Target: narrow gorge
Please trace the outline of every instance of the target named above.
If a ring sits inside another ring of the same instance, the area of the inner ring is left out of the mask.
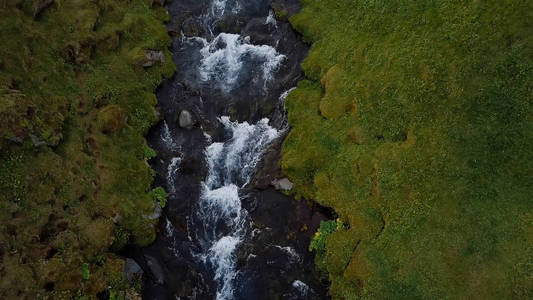
[[[149,162],[156,171],[155,186],[163,186],[169,194],[167,204],[160,217],[157,240],[147,248],[128,247],[124,252],[145,269],[144,299],[326,299],[327,283],[321,282],[308,246],[321,221],[327,218],[328,212],[320,207],[313,207],[304,201],[296,201],[276,189],[290,189],[291,183],[283,179],[279,165],[281,144],[289,130],[283,105],[288,93],[303,77],[300,65],[309,50],[285,19],[299,10],[298,1],[282,1],[256,0],[252,1],[226,0],[194,1],[172,1],[167,7],[170,17],[167,30],[173,35],[171,51],[177,71],[174,77],[163,82],[156,93],[163,120],[150,131],[147,140],[158,155]],[[274,7],[282,8],[287,15],[275,17]]]

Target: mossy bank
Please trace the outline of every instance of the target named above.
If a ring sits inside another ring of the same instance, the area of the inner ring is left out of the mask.
[[[17,0],[0,2],[0,148],[0,299],[67,299],[118,298],[135,294],[122,275],[123,261],[112,253],[128,243],[149,244],[155,237],[152,214],[157,201],[164,202],[164,192],[158,189],[151,191],[153,172],[145,161],[156,154],[147,146],[143,136],[154,122],[158,120],[154,91],[164,76],[169,78],[174,71],[168,48],[170,41],[163,24],[167,17],[165,9],[150,1],[108,1]]]
[[[284,144],[282,167],[295,183],[295,196],[314,200],[335,210],[339,219],[323,225],[310,247],[317,252],[316,263],[330,278],[332,299],[524,299],[533,297],[533,200],[533,110],[533,1],[370,1],[302,0],[303,10],[289,20],[313,46],[303,66],[307,77],[288,97],[286,105],[292,130]]]

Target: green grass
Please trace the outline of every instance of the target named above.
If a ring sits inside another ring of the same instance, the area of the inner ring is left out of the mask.
[[[317,255],[317,263],[328,271],[333,299],[465,299],[523,299],[533,297],[533,210],[533,109],[533,3],[528,1],[364,1],[302,0],[303,10],[290,21],[313,46],[303,66],[308,79],[289,95],[286,106],[293,129],[284,144],[282,165],[284,171],[296,184],[295,196],[308,198],[333,208],[348,227],[329,235],[325,243],[325,255]]]
[[[153,221],[142,216],[152,214],[156,201],[163,203],[161,191],[155,198],[152,191],[153,172],[146,162],[156,154],[147,146],[143,136],[157,119],[154,108],[156,101],[153,92],[164,76],[170,77],[175,69],[171,61],[148,68],[142,68],[145,50],[163,50],[167,58],[171,55],[167,48],[171,42],[162,24],[168,18],[163,7],[151,7],[143,1],[57,1],[37,15],[35,9],[41,0],[20,0],[0,3],[0,35],[2,42],[0,49],[0,299],[27,299],[93,299],[97,293],[110,289],[119,294],[128,289],[122,274],[123,261],[112,253],[129,242],[145,245],[151,243],[155,236]],[[45,142],[45,146],[33,147],[31,135]],[[21,145],[9,140],[21,140]]]

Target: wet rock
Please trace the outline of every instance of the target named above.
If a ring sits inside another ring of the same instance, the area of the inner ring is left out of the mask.
[[[239,33],[246,24],[246,22],[242,17],[235,15],[234,16],[230,16],[223,20],[220,20],[215,23],[214,28],[215,32],[220,33],[222,32],[227,33]]]
[[[275,38],[273,36],[272,28],[268,26],[265,26],[265,18],[256,18],[248,22],[246,26],[243,30],[243,34],[250,37],[252,44],[265,45],[265,44],[275,46],[276,42]]]
[[[165,284],[165,277],[163,269],[161,265],[157,259],[156,258],[149,255],[145,255],[146,263],[151,273],[156,284],[161,285]]]
[[[145,67],[150,67],[156,64],[157,63],[164,63],[166,59],[164,54],[163,51],[159,51],[149,50],[145,53],[145,56],[147,60],[142,66]]]
[[[194,124],[194,120],[192,115],[191,112],[187,111],[188,110],[183,110],[180,112],[179,119],[179,125],[181,128],[185,128],[190,129]]]
[[[287,178],[281,178],[283,179],[275,180],[272,183],[272,185],[278,190],[291,191],[294,186],[294,184]]]
[[[130,283],[134,281],[135,279],[141,277],[144,272],[142,269],[133,259],[127,258],[124,265],[123,272],[126,278]]]
[[[281,160],[281,148],[284,137],[283,136],[272,142],[270,146],[265,152],[261,160],[258,165],[257,170],[252,180],[252,187],[263,190],[269,188],[277,178],[281,177],[280,158]]]
[[[202,25],[199,20],[199,19],[190,17],[182,24],[181,31],[182,29],[184,35],[188,37],[190,37],[199,36],[203,34],[203,29]]]
[[[181,32],[181,25],[173,20],[167,24],[166,27],[167,31],[170,36],[179,36]]]

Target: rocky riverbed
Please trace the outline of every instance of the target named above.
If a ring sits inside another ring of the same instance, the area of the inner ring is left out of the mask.
[[[140,265],[144,273],[144,299],[326,299],[326,286],[315,269],[312,254],[306,249],[320,222],[328,217],[329,211],[302,201],[296,201],[281,192],[292,188],[292,183],[281,175],[279,164],[281,144],[288,131],[283,103],[288,91],[303,77],[300,64],[309,50],[285,19],[298,10],[298,1],[240,0],[175,0],[167,5],[170,18],[167,29],[172,36],[172,58],[178,69],[174,77],[163,82],[157,93],[162,120],[149,134],[148,141],[159,155],[150,162],[157,174],[155,186],[163,185],[169,194],[169,199],[160,219],[156,243],[146,248],[128,248],[126,253]]]

